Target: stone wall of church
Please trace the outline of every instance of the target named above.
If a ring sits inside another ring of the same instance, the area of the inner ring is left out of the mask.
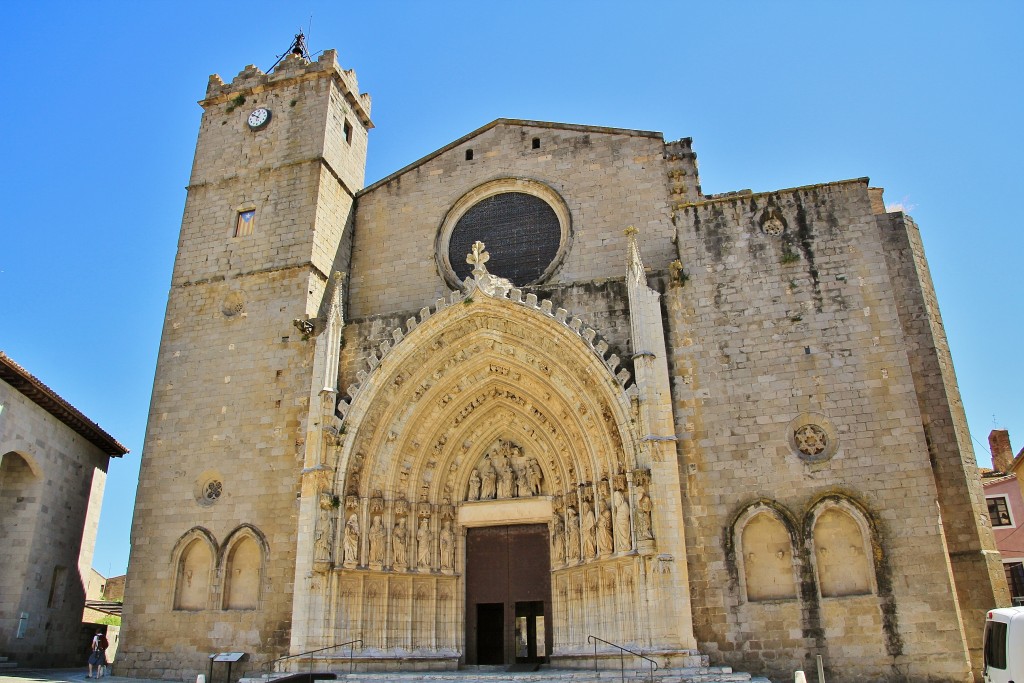
[[[85,580],[91,568],[108,461],[106,454],[12,386],[0,380],[0,569],[0,653],[22,666],[73,666],[82,661],[80,633],[85,596]]]
[[[292,325],[293,310],[283,304],[305,300],[309,276],[298,269],[179,288],[169,300],[154,389],[132,533],[132,554],[126,584],[121,674],[156,676],[182,671],[204,672],[209,652],[231,650],[263,654],[287,650],[294,574],[296,500],[313,348]],[[257,570],[246,580],[255,581],[255,600],[231,601],[229,581],[242,575],[230,561],[234,544],[250,533],[259,556]],[[237,292],[245,292],[242,310],[224,304]]]
[[[714,661],[782,677],[799,668],[814,668],[814,655],[823,655],[830,680],[966,679],[968,666],[936,504],[937,493],[906,338],[881,235],[864,179],[764,194],[730,196],[677,207],[679,257],[687,275],[666,291],[679,454],[685,475],[685,518],[696,636],[701,647]]]
[[[953,572],[974,668],[977,672],[983,668],[982,637],[986,611],[995,605],[1009,605],[1009,593],[1004,588],[1004,569],[998,552],[988,516],[976,460],[934,289],[925,257],[919,229],[911,218],[901,212],[877,216],[879,228],[885,242],[885,250],[901,323],[906,336],[908,353],[930,452],[934,465],[945,538],[950,553]]]
[[[669,178],[665,169],[665,147],[660,134],[579,127],[498,124],[473,137],[468,136],[399,175],[375,184],[359,196],[352,260],[349,312],[354,319],[382,313],[416,311],[443,296],[449,288],[435,261],[435,242],[447,213],[462,196],[489,180],[501,178],[527,178],[549,186],[565,200],[571,214],[571,244],[559,269],[543,287],[552,288],[572,283],[622,279],[625,267],[625,240],[621,232],[631,223],[643,231],[644,260],[655,268],[665,268],[673,257]],[[467,150],[473,150],[473,160],[466,160]],[[533,149],[533,138],[539,139],[539,148]]]

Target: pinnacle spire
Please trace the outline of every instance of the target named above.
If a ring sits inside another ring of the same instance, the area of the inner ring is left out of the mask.
[[[345,274],[339,271],[335,271],[332,278],[330,297],[327,313],[328,322],[333,317],[337,316],[339,320],[343,320],[343,313],[342,290]]]
[[[627,268],[628,276],[637,282],[646,284],[646,276],[636,237],[639,233],[638,229],[631,225],[624,230],[624,234],[627,238]]]

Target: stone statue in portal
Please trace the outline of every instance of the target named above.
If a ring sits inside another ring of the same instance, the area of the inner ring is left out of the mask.
[[[613,494],[613,502],[615,513],[614,535],[615,541],[615,550],[618,552],[627,552],[632,549],[630,523],[630,506],[622,490],[616,490]]]
[[[467,500],[472,501],[476,501],[480,499],[482,482],[478,469],[474,469],[469,480]]]
[[[416,536],[417,544],[417,568],[420,570],[429,570],[431,565],[431,555],[432,535],[429,528],[429,520],[423,517],[420,521]]]
[[[345,526],[343,544],[343,565],[348,568],[355,568],[358,564],[358,559],[360,534],[357,516],[353,513],[349,518]]]
[[[514,474],[511,466],[506,459],[498,475],[497,498],[512,498],[514,493]]]
[[[583,559],[591,559],[597,555],[596,524],[596,518],[592,507],[589,502],[584,502],[583,507],[583,514],[581,519],[583,548]]]
[[[611,512],[608,508],[602,506],[602,511],[599,518],[597,528],[597,547],[599,555],[604,556],[610,555],[613,551],[612,517]]]
[[[385,551],[386,535],[381,516],[378,515],[374,517],[368,532],[369,548],[369,565],[379,568],[383,565],[385,557]]]
[[[556,514],[553,521],[551,537],[552,549],[552,560],[554,565],[558,566],[564,563],[565,559],[565,549],[564,526],[560,515]]]
[[[440,563],[442,571],[452,571],[454,568],[455,544],[455,536],[452,527],[452,523],[450,519],[445,519],[439,536],[440,554]]]
[[[528,486],[526,475],[526,471],[515,468],[512,468],[514,481],[513,488],[513,496],[518,497],[527,497],[531,495]]]
[[[401,517],[395,525],[392,536],[393,565],[398,569],[404,569],[407,565],[407,534],[406,517]]]
[[[528,463],[527,468],[527,475],[529,487],[532,496],[540,495],[543,476],[539,463],[535,458],[531,458]]]
[[[480,497],[481,500],[487,500],[494,499],[496,495],[496,474],[493,467],[489,461],[484,462],[482,476],[482,485]]]
[[[567,511],[566,534],[566,557],[569,562],[580,560],[580,536],[579,517],[577,512],[574,507],[569,506]]]
[[[318,516],[314,542],[314,561],[330,563],[332,559],[331,547],[333,543],[334,531],[333,505],[332,496],[326,492],[320,494]]]
[[[637,499],[635,515],[634,519],[637,541],[649,541],[654,539],[651,521],[651,513],[653,504],[644,486],[636,486],[636,495]]]

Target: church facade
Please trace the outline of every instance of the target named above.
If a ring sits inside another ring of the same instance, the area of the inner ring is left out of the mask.
[[[978,672],[984,611],[1008,600],[945,337],[917,228],[903,213],[889,213],[865,178],[776,191],[703,195],[689,138],[668,143],[655,132],[499,119],[366,188],[363,184],[371,101],[329,50],[313,63],[290,55],[269,75],[249,66],[229,83],[210,78],[170,291],[134,518],[119,674],[174,677],[205,672],[209,652],[246,651],[252,671],[278,657],[349,643],[363,668],[453,669],[461,665],[545,661],[554,666],[592,666],[593,637],[640,651],[671,668],[711,662],[784,679],[822,655],[831,681],[970,680]]]

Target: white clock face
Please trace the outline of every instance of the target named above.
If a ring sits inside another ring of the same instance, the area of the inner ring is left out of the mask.
[[[247,120],[248,126],[253,129],[257,129],[266,125],[270,117],[270,113],[268,109],[264,108],[258,108],[250,114]]]

